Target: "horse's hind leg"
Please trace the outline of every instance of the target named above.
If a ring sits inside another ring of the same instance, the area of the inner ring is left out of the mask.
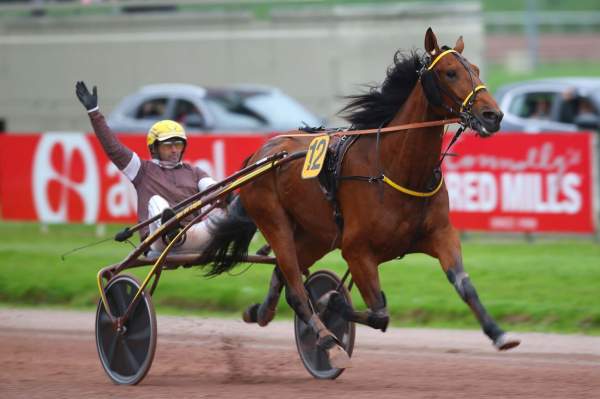
[[[276,309],[284,283],[283,277],[277,267],[275,267],[272,274],[268,292],[264,301],[260,304],[254,304],[248,307],[243,314],[243,320],[248,323],[256,323],[260,326],[266,326],[274,318]]]
[[[484,332],[492,341],[495,347],[500,350],[507,350],[519,345],[520,341],[507,335],[487,312],[479,298],[477,292],[463,266],[459,236],[457,230],[450,226],[449,228],[436,232],[430,241],[426,241],[421,244],[423,252],[427,253],[438,258],[443,269],[446,274],[449,281],[455,288],[460,297],[470,308],[479,322]]]
[[[277,306],[284,283],[283,277],[278,267],[275,267],[272,274],[267,295],[261,304],[253,304],[246,309],[243,314],[243,320],[249,323],[256,323],[261,326],[265,326],[274,318]],[[311,266],[327,252],[330,244],[324,244],[313,239],[298,228],[295,232],[295,244],[299,268],[303,272],[307,272],[308,268]],[[266,244],[261,250],[267,247],[270,253],[271,247]]]
[[[299,264],[292,224],[283,209],[265,198],[261,198],[261,204],[270,206],[261,213],[262,218],[258,218],[251,214],[253,220],[260,221],[259,228],[271,246],[276,256],[279,268],[286,284],[286,298],[289,304],[301,320],[310,326],[318,337],[317,346],[328,352],[331,365],[338,368],[344,368],[349,366],[350,358],[332,332],[328,330],[317,314],[312,311],[308,301],[308,296],[305,290],[302,278],[302,272]],[[252,211],[259,213],[260,209],[247,207],[248,213]]]

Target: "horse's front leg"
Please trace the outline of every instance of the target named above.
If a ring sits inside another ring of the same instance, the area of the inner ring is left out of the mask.
[[[495,347],[499,350],[507,350],[520,345],[520,340],[511,337],[501,329],[495,321],[489,314],[481,302],[476,290],[463,266],[460,241],[458,233],[452,226],[444,231],[437,234],[426,252],[438,258],[443,269],[449,281],[454,287],[456,291],[461,298],[470,308],[479,322],[484,332],[492,341]]]
[[[354,282],[359,290],[363,299],[368,307],[367,311],[355,311],[343,298],[339,293],[331,292],[326,300],[329,309],[338,313],[346,320],[366,325],[385,332],[389,322],[389,316],[386,305],[385,294],[381,291],[378,270],[378,263],[369,251],[363,250],[356,244],[350,244],[341,252],[347,262]]]

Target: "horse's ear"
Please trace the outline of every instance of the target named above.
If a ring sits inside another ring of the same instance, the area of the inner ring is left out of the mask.
[[[464,49],[464,43],[462,35],[457,39],[454,49],[454,50],[462,54],[462,53]]]
[[[425,38],[424,47],[427,52],[431,55],[434,56],[440,53],[440,50],[437,41],[437,39],[431,28],[432,27],[429,27],[426,33]]]

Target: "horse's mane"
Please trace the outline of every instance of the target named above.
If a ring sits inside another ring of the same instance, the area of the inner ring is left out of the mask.
[[[419,78],[418,72],[423,66],[422,56],[415,50],[405,54],[399,50],[395,53],[393,65],[388,68],[386,77],[382,85],[366,85],[368,92],[362,94],[346,96],[350,101],[339,113],[343,118],[347,120],[357,129],[364,129],[375,128],[386,125],[390,121],[407,99]]]

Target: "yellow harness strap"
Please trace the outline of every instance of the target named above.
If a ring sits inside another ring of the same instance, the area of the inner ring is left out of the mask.
[[[427,69],[427,70],[431,70],[435,65],[438,61],[446,55],[450,53],[456,53],[456,50],[450,49],[439,54],[429,66]]]
[[[480,90],[485,89],[487,89],[488,88],[484,85],[478,85],[471,92],[465,99],[462,104],[461,107],[460,111],[462,112],[463,109],[467,104],[470,98],[476,93]]]
[[[442,176],[438,185],[433,191],[427,192],[420,192],[408,189],[399,185],[391,180],[387,176],[383,175],[383,181],[395,189],[403,193],[411,196],[420,197],[430,197],[434,195],[439,191],[442,186],[444,180]]]

